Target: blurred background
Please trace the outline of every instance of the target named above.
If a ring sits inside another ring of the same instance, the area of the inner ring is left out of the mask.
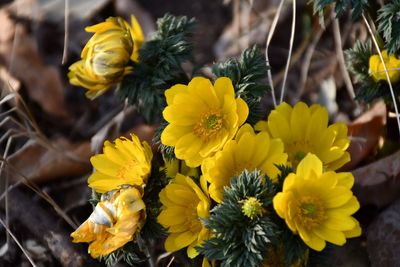
[[[87,245],[72,244],[69,235],[90,213],[92,208],[88,200],[92,194],[87,185],[87,178],[91,171],[90,156],[100,151],[104,140],[133,132],[142,139],[150,141],[158,125],[149,125],[131,108],[127,108],[111,91],[93,101],[86,98],[84,90],[69,84],[67,75],[69,65],[78,60],[83,47],[92,34],[84,32],[85,27],[102,21],[111,16],[121,16],[128,20],[132,13],[137,17],[147,37],[156,29],[155,20],[167,13],[195,17],[199,23],[194,35],[195,53],[195,65],[183,66],[189,70],[205,63],[204,74],[212,63],[238,56],[246,48],[255,44],[265,49],[268,36],[273,36],[269,45],[269,57],[275,93],[279,97],[290,45],[293,14],[292,1],[286,1],[279,10],[281,1],[275,0],[185,0],[43,0],[0,1],[0,86],[1,90],[0,109],[0,223],[0,266],[31,266],[32,262],[37,266],[103,266],[87,256]],[[356,179],[355,192],[363,207],[357,215],[363,226],[363,236],[349,241],[345,246],[334,251],[335,259],[331,266],[399,266],[400,216],[400,166],[398,153],[388,159],[379,154],[383,132],[396,130],[396,123],[386,119],[388,112],[383,101],[367,105],[353,101],[356,88],[345,66],[344,50],[353,47],[356,40],[366,41],[369,33],[362,21],[353,21],[349,13],[337,20],[329,9],[325,15],[325,28],[321,27],[317,16],[313,14],[312,4],[301,0],[296,2],[295,30],[284,101],[293,104],[300,100],[310,103],[319,103],[327,107],[332,122],[342,121],[348,124],[352,143],[350,149],[352,161],[344,170],[353,170]],[[266,115],[273,106],[269,94],[263,101]],[[152,254],[156,257],[162,253],[162,244],[155,244]],[[278,11],[280,15],[275,31],[270,30]],[[167,261],[160,259],[159,266],[166,266]],[[369,0],[371,7],[381,3]],[[385,175],[375,175],[381,170]]]

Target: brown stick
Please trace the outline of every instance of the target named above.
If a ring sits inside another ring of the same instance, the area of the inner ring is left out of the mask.
[[[55,258],[60,262],[62,266],[69,267],[100,266],[100,264],[91,258],[86,253],[79,250],[78,245],[72,243],[68,231],[61,226],[60,221],[54,214],[43,208],[33,201],[24,193],[18,188],[14,188],[9,194],[9,220],[17,220],[29,229],[33,235],[47,246]]]

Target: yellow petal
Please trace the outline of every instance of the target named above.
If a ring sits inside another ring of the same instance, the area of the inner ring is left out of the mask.
[[[301,102],[298,102],[294,107],[292,113],[291,111],[290,125],[294,140],[304,140],[306,131],[307,129],[307,122],[309,121],[310,117],[310,112],[308,107],[305,103]]]
[[[313,170],[317,175],[321,175],[323,170],[322,162],[321,161],[318,157],[313,154],[309,153],[304,158],[304,159],[300,161],[299,166],[298,164],[296,173],[301,176],[306,177],[308,176],[310,171]]]
[[[344,245],[346,243],[346,239],[344,234],[340,231],[338,231],[332,230],[323,226],[320,227],[315,229],[314,228],[314,233],[319,237],[322,239],[334,244],[340,246]]]
[[[175,96],[180,93],[185,92],[187,91],[187,87],[186,85],[178,84],[171,87],[171,88],[166,90],[165,92],[166,100],[168,105],[172,105],[174,100]]]
[[[238,124],[239,126],[243,124],[246,120],[248,116],[249,112],[249,109],[247,104],[243,99],[239,98],[237,98],[236,101],[237,108],[238,120]]]
[[[260,120],[262,121],[258,121],[254,126],[254,129],[257,131],[268,131],[268,125],[267,121]]]
[[[165,242],[165,247],[166,251],[171,252],[177,251],[189,245],[194,241],[196,240],[196,235],[188,231],[183,233],[175,234],[170,234],[167,238]]]
[[[225,77],[220,77],[215,81],[214,86],[216,93],[221,103],[224,101],[224,96],[227,95],[234,97],[235,93],[234,94],[234,89],[232,83],[232,82],[229,78]]]

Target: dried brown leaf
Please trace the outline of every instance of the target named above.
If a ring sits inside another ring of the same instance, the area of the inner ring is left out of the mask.
[[[55,149],[48,149],[33,141],[29,142],[22,148],[8,158],[9,163],[13,165],[22,174],[32,181],[39,183],[53,180],[58,178],[83,175],[91,170],[91,166],[89,162],[89,157],[92,155],[89,142],[71,143],[64,139],[59,139],[54,141],[52,145]],[[16,180],[22,177],[15,175]]]
[[[379,143],[380,138],[383,132],[384,126],[386,122],[386,107],[383,101],[379,101],[371,109],[364,113],[352,123],[348,125],[348,134],[350,138],[351,142],[350,146],[348,150],[351,156],[351,162],[346,165],[345,168],[347,170],[352,169],[358,165],[358,164],[372,155],[374,151],[377,147]]]
[[[0,10],[0,56],[4,59],[6,68],[8,68],[12,76],[21,81],[25,87],[30,98],[37,102],[41,106],[43,110],[51,115],[65,119],[69,119],[64,100],[64,91],[59,72],[55,67],[46,65],[43,61],[34,39],[28,35],[26,31],[21,25],[17,24],[10,18],[10,14],[4,10]]]
[[[352,172],[355,178],[355,184],[353,190],[358,199],[362,205],[372,204],[378,207],[383,207],[391,203],[400,197],[400,151],[399,151],[389,156],[357,169]]]

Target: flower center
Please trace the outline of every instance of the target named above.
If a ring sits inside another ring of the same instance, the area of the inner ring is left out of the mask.
[[[223,122],[221,113],[218,111],[208,111],[202,115],[199,121],[194,127],[194,134],[202,139],[202,140],[207,141],[219,132],[219,131],[222,127]]]
[[[297,215],[298,221],[304,228],[308,229],[312,229],[318,226],[327,218],[324,207],[323,202],[319,198],[311,197],[307,196],[300,199],[297,211]]]
[[[128,174],[129,170],[133,169],[137,164],[138,163],[134,160],[128,160],[122,167],[117,170],[116,176],[118,179],[126,181],[129,178],[127,174]]]
[[[263,209],[262,204],[257,198],[253,197],[250,197],[245,200],[241,201],[243,202],[242,209],[243,214],[251,219],[253,219],[259,216],[262,216],[264,210]]]
[[[290,144],[289,144],[287,148],[287,152],[289,157],[289,161],[292,163],[292,168],[296,168],[299,163],[309,152],[314,153],[314,149],[313,148],[309,143],[308,141],[296,141]]]
[[[186,212],[188,227],[189,225],[189,230],[193,233],[197,233],[201,231],[202,226],[197,213],[197,204],[199,203],[188,206],[187,213]]]

